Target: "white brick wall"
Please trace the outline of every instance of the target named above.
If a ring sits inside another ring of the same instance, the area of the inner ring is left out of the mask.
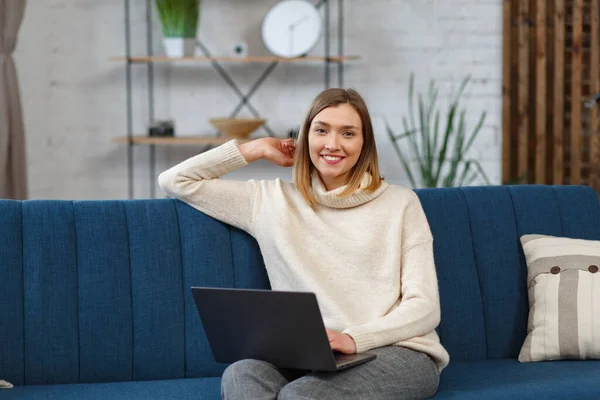
[[[29,2],[20,35],[16,57],[23,99],[27,139],[30,193],[32,198],[86,199],[127,198],[127,167],[125,146],[110,142],[112,137],[124,135],[126,126],[125,65],[108,61],[110,56],[124,54],[123,0],[36,0]],[[362,56],[362,60],[345,65],[345,86],[356,88],[367,100],[374,118],[383,171],[390,182],[408,184],[382,127],[382,117],[387,118],[397,130],[401,127],[401,115],[405,113],[409,73],[415,70],[419,90],[425,90],[430,77],[437,79],[442,88],[442,96],[467,73],[473,76],[468,98],[469,120],[473,125],[484,108],[489,115],[473,153],[483,164],[494,183],[500,183],[501,157],[501,0],[345,0],[345,52]],[[192,65],[157,64],[155,71],[156,118],[174,117],[180,133],[212,131],[207,118],[230,114],[239,99],[207,63]],[[322,64],[280,64],[250,101],[269,121],[269,125],[280,134],[299,124],[311,100],[323,87],[323,69]],[[250,54],[268,55],[260,39],[260,25],[263,15],[276,0],[203,0],[199,35],[214,54],[226,54],[238,40],[247,40]],[[136,131],[143,132],[148,118],[145,66],[134,66],[134,124]],[[145,0],[131,0],[133,48],[135,54],[145,53]],[[136,197],[149,196],[148,148],[135,147]],[[291,172],[260,162],[230,175],[233,179],[291,177]],[[247,91],[267,65],[224,65],[243,91]],[[157,147],[158,172],[194,154],[196,147]],[[162,54],[160,30],[155,17],[154,50]],[[335,21],[337,2],[333,0],[331,10]],[[323,47],[321,42],[314,54],[322,54]],[[336,82],[336,69],[332,67],[332,82]],[[338,32],[334,23],[332,33]]]

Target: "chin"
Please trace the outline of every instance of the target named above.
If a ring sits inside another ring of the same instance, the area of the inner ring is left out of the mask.
[[[322,176],[331,177],[336,177],[344,174],[345,172],[342,171],[338,168],[332,167],[328,165],[322,165],[317,169]]]
[[[343,176],[346,175],[347,172],[341,172],[323,171],[319,171],[321,177],[325,179],[333,180],[334,179],[338,179]]]

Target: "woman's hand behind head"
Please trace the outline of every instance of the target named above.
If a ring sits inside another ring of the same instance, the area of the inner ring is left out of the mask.
[[[240,144],[238,148],[248,163],[260,159],[265,159],[270,161],[274,164],[279,166],[288,167],[292,166],[294,162],[295,146],[293,139],[280,139],[271,137],[267,137]]]

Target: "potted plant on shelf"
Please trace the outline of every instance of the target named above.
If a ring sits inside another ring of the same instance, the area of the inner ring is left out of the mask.
[[[195,48],[195,41],[199,17],[200,0],[156,0],[156,4],[161,22],[165,52],[168,57],[176,57],[193,56]]]
[[[487,184],[491,184],[479,162],[467,155],[481,129],[486,117],[486,111],[482,112],[477,123],[471,131],[467,132],[466,111],[460,108],[460,100],[471,77],[464,78],[457,93],[451,98],[443,122],[437,104],[438,91],[432,79],[430,83],[426,100],[419,92],[417,107],[415,111],[414,90],[414,74],[410,75],[408,98],[409,116],[402,116],[403,130],[399,135],[393,132],[387,121],[385,121],[387,133],[410,182],[413,187],[452,187],[469,185],[479,178]],[[400,144],[403,140],[408,142],[409,157],[407,157]],[[416,162],[416,167],[410,165]]]

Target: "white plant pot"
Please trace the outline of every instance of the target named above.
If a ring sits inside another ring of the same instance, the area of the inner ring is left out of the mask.
[[[163,42],[166,54],[169,57],[189,57],[195,54],[195,38],[163,38]]]

